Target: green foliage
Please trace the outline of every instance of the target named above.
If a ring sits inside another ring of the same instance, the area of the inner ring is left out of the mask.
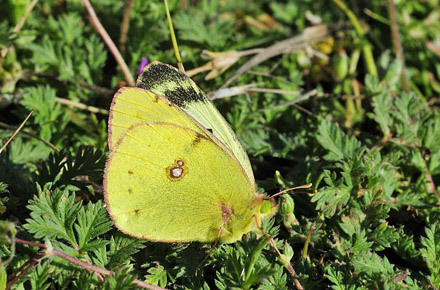
[[[158,285],[164,287],[167,285],[167,273],[162,265],[157,267],[152,267],[147,270],[147,274],[148,273],[145,277],[147,282],[154,285]]]
[[[205,65],[201,50],[220,51],[264,48],[298,34],[314,22],[322,21],[333,31],[345,31],[342,39],[335,34],[320,43],[308,42],[307,47],[266,60],[242,74],[231,86],[254,85],[258,88],[279,89],[283,92],[257,90],[214,102],[235,131],[249,154],[260,191],[271,194],[285,188],[313,182],[315,194],[293,194],[280,200],[280,213],[262,225],[263,231],[272,235],[279,250],[291,263],[305,289],[440,289],[440,114],[437,106],[440,89],[440,66],[438,58],[439,21],[435,21],[440,5],[437,1],[394,1],[405,61],[395,58],[388,12],[382,1],[345,1],[365,30],[364,37],[355,31],[347,15],[331,1],[256,1],[251,5],[245,1],[186,1],[170,0],[169,4],[184,64],[187,70]],[[204,262],[211,245],[152,243],[131,238],[116,230],[107,213],[102,195],[102,182],[107,150],[107,117],[93,108],[108,110],[113,93],[120,87],[124,77],[107,46],[91,24],[81,1],[38,1],[18,33],[13,30],[24,14],[31,0],[10,0],[0,10],[0,144],[4,145],[31,110],[32,115],[20,132],[0,155],[0,289],[28,265],[32,265],[10,289],[139,289],[133,283],[135,278],[169,289],[296,289],[293,278],[266,238],[258,233],[250,233],[237,243],[217,245]],[[175,64],[162,0],[133,2],[123,56],[133,74],[143,58]],[[99,0],[92,3],[98,17],[118,48],[125,1]],[[243,56],[229,69],[212,81],[203,81],[204,74],[195,75],[194,80],[207,92],[215,91],[252,56]],[[109,277],[102,277],[61,257],[60,251],[77,260],[113,271]],[[285,105],[312,89],[318,93],[294,105]],[[402,71],[407,75],[409,91],[402,81]],[[365,46],[372,47],[372,59],[365,54]],[[23,241],[35,242],[37,246],[25,245]]]
[[[329,152],[324,158],[330,161],[337,161],[345,158],[350,159],[356,156],[360,147],[360,143],[355,136],[347,136],[332,123],[323,121],[318,128],[318,132],[317,139],[321,146]]]
[[[261,254],[262,249],[267,245],[268,239],[264,238],[258,240],[254,239],[245,240],[243,246],[237,249],[228,245],[224,246],[220,257],[219,255],[218,260],[222,266],[217,272],[216,286],[220,289],[251,289],[252,286],[261,282],[264,278],[269,276],[274,273],[273,265],[266,260],[268,259],[262,259]]]
[[[225,47],[227,41],[231,36],[232,21],[224,20],[212,22],[207,19],[207,15],[201,11],[195,9],[189,11],[186,13],[179,14],[176,18],[176,22],[179,23],[178,27],[181,31],[180,38],[196,42],[206,46],[207,49],[214,50]],[[213,37],[213,35],[217,36],[219,37]],[[216,2],[215,0],[210,2]]]
[[[423,246],[421,250],[422,255],[425,260],[430,272],[430,274],[428,278],[432,285],[437,288],[440,286],[440,234],[439,227],[438,223],[436,223],[425,229],[426,237],[423,237],[421,241]]]
[[[26,88],[23,93],[23,98],[20,103],[28,110],[35,110],[35,116],[34,123],[40,127],[40,137],[46,140],[52,140],[52,134],[58,131],[62,131],[65,127],[68,120],[66,115],[62,113],[60,104],[55,102],[55,90],[47,86],[43,87],[39,86],[39,87]]]
[[[82,175],[92,177],[100,177],[102,173],[102,169],[105,161],[102,151],[98,150],[94,150],[94,148],[80,146],[75,155],[73,155],[65,151],[51,153],[46,161],[42,165],[37,177],[38,182],[41,184],[52,182],[54,187],[65,185],[80,185],[85,183],[76,181],[73,179]]]

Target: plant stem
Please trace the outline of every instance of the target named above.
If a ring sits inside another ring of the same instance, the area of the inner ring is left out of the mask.
[[[248,280],[251,274],[254,267],[256,261],[261,252],[265,246],[271,238],[270,237],[262,236],[259,240],[257,245],[252,251],[250,258],[246,264],[246,268],[244,277],[244,281]]]
[[[294,281],[295,284],[298,290],[304,290],[304,289],[298,279],[298,274],[297,276],[296,272],[290,263],[286,266],[286,267],[291,276],[293,277]]]
[[[122,71],[129,86],[134,86],[135,82],[133,77],[125,61],[120,53],[118,49],[100,22],[89,0],[82,0],[83,3],[89,15],[92,24],[101,36],[116,60]]]
[[[332,0],[346,15],[350,20],[358,35],[363,42],[362,47],[363,54],[367,69],[368,73],[374,76],[377,76],[377,70],[374,59],[370,43],[366,41],[365,37],[365,33],[357,18],[353,12],[348,8],[342,0]]]
[[[37,254],[20,267],[20,268],[9,276],[7,280],[9,281],[5,289],[5,290],[9,290],[19,279],[27,273],[30,269],[38,264],[38,260],[44,256],[45,255],[41,253],[37,253]]]
[[[406,74],[406,70],[405,61],[404,57],[403,50],[400,39],[398,26],[395,6],[394,5],[393,0],[388,0],[388,7],[391,26],[391,29],[393,44],[396,54],[397,58],[401,61],[402,65],[401,77],[402,83],[402,87],[405,92],[409,92],[410,91],[410,87]]]
[[[30,137],[38,140],[42,142],[50,148],[55,151],[58,152],[60,151],[56,146],[49,142],[31,133],[22,130],[18,133],[26,135]],[[9,130],[16,130],[16,128],[7,124],[0,122],[0,127],[2,127]]]
[[[15,131],[13,134],[0,149],[0,155],[3,151],[8,145],[15,137],[23,127],[29,118],[30,118],[34,111],[32,109],[30,112],[24,120],[20,125]]]
[[[172,42],[174,51],[176,58],[179,70],[180,71],[184,73],[185,71],[180,55],[176,38],[173,25],[168,6],[167,0],[164,0],[164,3],[167,17],[170,31],[171,37]]]
[[[107,115],[109,114],[108,110],[102,109],[97,107],[91,106],[86,105],[79,102],[77,102],[67,99],[56,97],[55,96],[55,101],[61,104],[77,108],[88,111],[92,113],[98,113],[102,114]]]
[[[303,248],[302,258],[305,260],[307,258],[308,252],[308,247],[310,243],[311,235],[314,228],[311,224],[310,227],[307,237],[306,241]]]
[[[130,21],[131,7],[132,9],[133,0],[127,0],[126,3],[123,15],[123,18],[121,26],[120,38],[119,49],[121,53],[121,55],[125,55],[126,47],[127,35]]]
[[[108,270],[86,262],[84,262],[78,259],[68,255],[65,253],[55,249],[54,248],[51,252],[53,255],[63,259],[71,263],[87,270],[95,272],[103,275],[108,276],[112,274],[112,272]],[[142,288],[154,290],[165,290],[167,289],[157,286],[148,284],[141,280],[135,279],[133,283]],[[38,247],[43,249],[47,249],[46,244],[38,243],[19,239],[15,239],[17,243]]]
[[[360,55],[360,53],[359,49],[355,49],[352,53],[350,58],[349,75],[351,76],[351,80],[353,91],[353,95],[357,97],[359,97],[360,93],[359,86],[357,81],[355,77],[356,70],[358,63]],[[362,102],[360,98],[356,98],[355,100],[356,104],[356,108],[359,113],[363,112],[362,111]]]

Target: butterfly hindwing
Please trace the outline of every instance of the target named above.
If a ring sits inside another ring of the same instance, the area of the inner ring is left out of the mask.
[[[220,242],[232,242],[238,239],[252,228],[258,215],[262,200],[257,200],[252,185],[237,162],[219,146],[209,138],[197,131],[172,124],[152,122],[134,125],[123,134],[114,148],[107,163],[104,180],[105,198],[108,209],[118,228],[129,235],[150,240],[170,242],[175,241],[191,241],[214,242],[221,226],[227,226],[221,233]]]
[[[158,62],[154,62],[147,66],[137,80],[137,86],[163,96],[188,114],[216,137],[227,148],[231,151],[242,167],[251,183],[255,186],[254,178],[251,166],[247,155],[235,134],[223,117],[203,92],[190,78],[173,67],[169,65]]]

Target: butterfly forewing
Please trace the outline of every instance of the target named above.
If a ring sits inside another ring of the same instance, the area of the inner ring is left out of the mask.
[[[109,127],[109,133],[108,140],[110,151],[112,151],[118,141],[127,130],[134,125],[144,122],[167,122],[182,126],[196,131],[204,135],[204,131],[196,124],[182,111],[179,108],[172,104],[165,98],[139,88],[121,88],[114,96],[110,110]]]
[[[255,183],[253,173],[248,157],[237,137],[224,118],[202,91],[190,78],[173,67],[159,62],[154,62],[147,66],[137,80],[137,86],[163,96],[187,113],[199,123],[208,131],[212,133],[236,158],[245,172],[248,178],[255,187]]]

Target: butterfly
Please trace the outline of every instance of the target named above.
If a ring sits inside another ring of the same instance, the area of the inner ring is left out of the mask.
[[[114,95],[110,109],[108,142],[110,153],[106,166],[104,178],[105,201],[111,217],[118,228],[128,235],[147,240],[165,242],[188,242],[192,241],[207,242],[219,241],[225,243],[231,243],[241,239],[243,235],[251,231],[258,231],[261,220],[275,213],[277,207],[263,195],[256,192],[256,185],[251,165],[248,156],[228,123],[202,91],[188,76],[169,65],[154,61],[146,67],[137,80],[137,87],[121,89]]]

